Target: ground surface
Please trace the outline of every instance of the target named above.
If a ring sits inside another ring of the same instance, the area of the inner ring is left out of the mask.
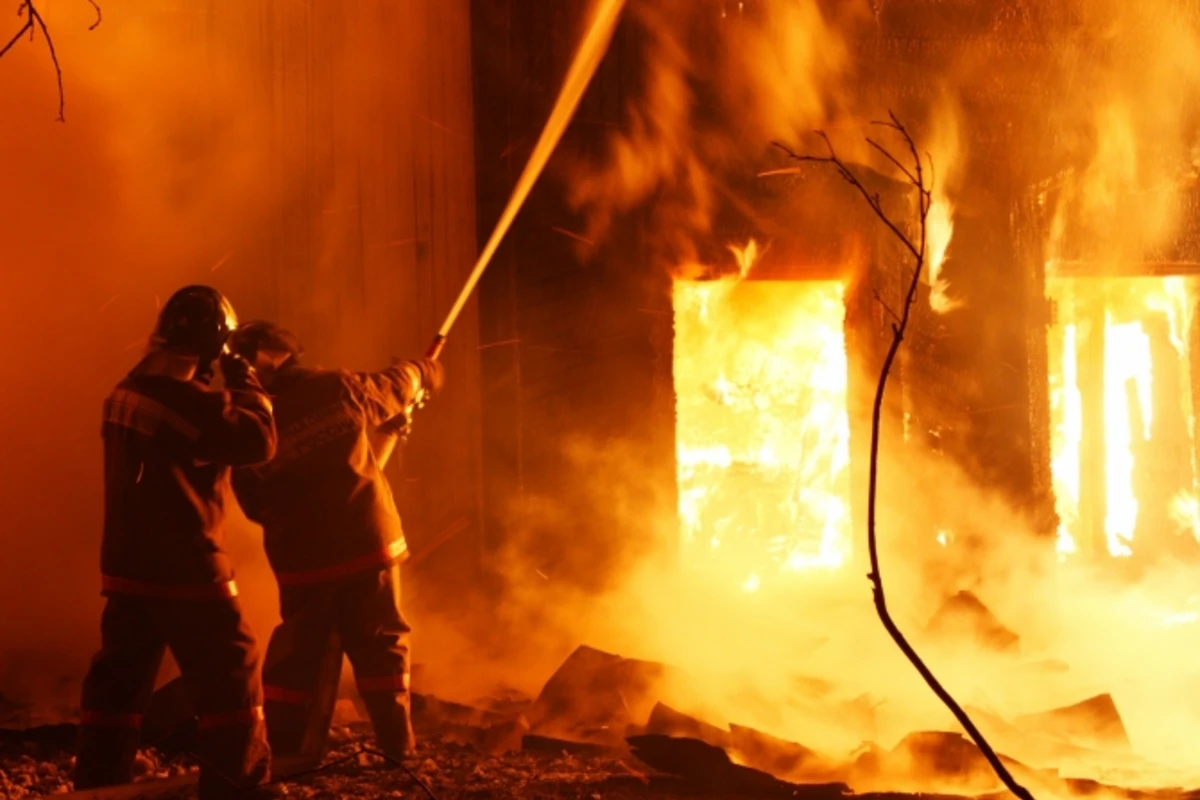
[[[361,750],[373,745],[369,734],[359,726],[335,728],[335,746],[322,770],[281,785],[288,798],[435,798],[440,799],[517,797],[538,800],[653,798],[678,797],[689,792],[687,787],[665,776],[657,776],[630,756],[616,755],[514,752],[499,756],[488,755],[439,735],[425,738],[410,765],[413,774],[385,763],[380,759]],[[56,742],[7,742],[0,750],[0,798],[36,797],[69,792],[73,759],[65,732]],[[185,756],[169,761],[155,751],[142,751],[137,765],[138,781],[178,775],[192,769]]]

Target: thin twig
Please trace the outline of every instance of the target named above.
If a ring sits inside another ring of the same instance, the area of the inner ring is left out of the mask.
[[[102,23],[103,19],[102,11],[100,6],[96,0],[86,0],[93,8],[96,14],[96,21],[89,27],[88,31],[93,31]]]
[[[58,90],[59,106],[56,121],[65,122],[65,94],[62,71],[53,41],[45,22],[41,15],[32,4],[32,0],[26,0],[28,7],[31,21],[35,22],[40,29],[45,40],[55,71]]]
[[[873,123],[889,129],[901,137],[911,156],[913,168],[906,167],[889,151],[868,139],[869,143],[899,169],[917,191],[920,240],[916,244],[891,220],[883,209],[879,196],[868,191],[837,154],[825,132],[817,131],[830,153],[826,156],[799,155],[780,144],[775,145],[797,161],[829,164],[863,197],[876,215],[915,258],[900,317],[892,325],[893,336],[883,362],[873,404],[869,467],[867,535],[874,605],[882,623],[890,636],[935,694],[947,707],[970,736],[1008,790],[1022,800],[1033,800],[1032,794],[1014,778],[966,712],[938,680],[896,625],[888,610],[879,562],[877,543],[877,507],[878,459],[882,411],[888,378],[906,333],[926,256],[927,221],[932,202],[933,161],[929,158],[930,181],[926,181],[924,166],[911,135],[893,113],[889,112],[890,122]]]
[[[832,145],[823,131],[816,132],[824,139],[830,152],[829,156],[823,157],[797,154],[785,145],[777,142],[774,145],[796,161],[828,164],[834,166],[841,177],[858,191],[875,213],[912,254],[916,258],[924,259],[906,235],[887,217],[880,204],[879,196],[871,194],[859,180],[835,154]]]
[[[0,57],[2,57],[19,41],[24,34],[32,29],[32,22],[27,20],[23,26],[17,32],[6,44],[0,51]]]
[[[877,289],[872,289],[872,294],[874,298],[879,304],[892,318],[895,323],[899,323],[901,319],[882,297]]]
[[[894,156],[885,148],[872,139],[867,138],[866,142],[899,169],[911,183],[917,183],[917,178]]]
[[[22,0],[17,9],[17,17],[24,17],[24,23],[14,36],[0,50],[0,57],[4,57],[27,32],[32,42],[36,33],[40,30],[46,42],[50,57],[55,70],[58,92],[59,103],[56,121],[65,122],[65,95],[63,74],[54,43],[45,20],[33,0]],[[102,12],[97,0],[86,0],[96,12],[96,20],[88,29],[93,30],[102,23]]]

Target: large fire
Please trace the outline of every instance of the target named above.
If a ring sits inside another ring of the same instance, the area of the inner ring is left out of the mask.
[[[677,400],[677,455],[680,516],[686,563],[693,565],[720,565],[722,575],[734,571],[746,591],[754,591],[785,573],[839,566],[847,558],[850,540],[849,485],[849,423],[846,409],[847,361],[843,331],[844,304],[842,283],[834,281],[755,281],[732,278],[707,281],[677,280],[674,286],[675,335],[674,378]]]
[[[1140,543],[1163,534],[1196,536],[1196,458],[1190,334],[1196,287],[1183,277],[1143,278],[1051,278],[1047,292],[1056,301],[1057,316],[1050,330],[1049,349],[1051,368],[1052,468],[1060,523],[1058,549],[1063,556],[1080,550],[1125,558],[1137,552]],[[1145,548],[1162,549],[1147,541]]]

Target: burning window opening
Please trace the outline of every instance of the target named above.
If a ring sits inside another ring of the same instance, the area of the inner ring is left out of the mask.
[[[1058,310],[1049,331],[1048,351],[1050,368],[1052,473],[1059,517],[1058,550],[1061,560],[1076,552],[1122,557],[1155,555],[1195,546],[1200,529],[1197,501],[1196,396],[1192,319],[1197,297],[1196,279],[1175,276],[1122,278],[1058,277],[1047,280],[1047,292]]]
[[[847,361],[844,331],[844,287],[839,281],[754,281],[735,278],[706,281],[677,280],[674,284],[674,382],[677,400],[677,470],[683,561],[689,567],[715,567],[734,574],[744,591],[755,592],[775,575],[840,567],[849,556],[851,535]]]

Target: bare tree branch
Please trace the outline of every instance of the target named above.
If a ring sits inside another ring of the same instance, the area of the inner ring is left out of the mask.
[[[9,52],[27,32],[33,42],[36,34],[39,30],[46,41],[48,51],[55,70],[59,101],[57,121],[65,123],[65,96],[63,74],[56,50],[46,22],[33,0],[21,0],[17,10],[17,16],[24,19],[24,23],[14,36],[0,50],[0,58]],[[102,23],[102,12],[97,0],[86,0],[96,12],[96,20],[88,29],[93,30]]]
[[[883,362],[873,404],[869,467],[868,500],[868,546],[874,604],[884,628],[934,693],[952,713],[973,740],[1007,789],[1022,800],[1033,800],[1032,794],[1014,778],[966,712],[940,682],[899,629],[888,610],[879,562],[877,543],[877,496],[879,447],[882,412],[888,378],[906,333],[926,257],[927,221],[932,202],[933,161],[929,158],[930,180],[926,180],[924,165],[911,135],[895,115],[889,112],[890,122],[873,123],[895,132],[902,140],[912,160],[912,167],[904,165],[893,153],[868,138],[868,143],[899,170],[916,190],[918,199],[919,240],[915,243],[883,210],[879,194],[871,194],[837,155],[827,135],[817,130],[828,151],[826,156],[799,155],[779,143],[775,144],[795,161],[828,164],[862,196],[876,215],[913,256],[914,264],[899,317],[884,303],[884,308],[893,315],[892,338]]]
[[[892,318],[895,323],[900,323],[901,319],[885,300],[881,296],[877,289],[872,289],[872,294],[874,298],[879,304]]]
[[[908,179],[910,183],[917,183],[918,179],[894,156],[885,148],[872,139],[866,138],[866,142],[900,170],[903,175]]]
[[[40,29],[46,42],[50,57],[54,67],[57,81],[59,102],[57,121],[65,122],[65,94],[62,71],[51,36],[43,18],[32,4],[32,0],[27,0],[30,20],[35,22]]]
[[[875,213],[910,252],[916,258],[923,261],[924,256],[902,231],[891,221],[881,207],[879,195],[870,193],[849,168],[836,154],[826,134],[822,131],[816,131],[825,142],[830,154],[823,157],[797,154],[785,145],[777,142],[774,145],[794,160],[801,162],[809,162],[827,164],[834,166],[838,174],[861,194]]]
[[[16,44],[25,33],[31,31],[33,26],[31,19],[27,18],[25,23],[0,51],[0,57],[2,57]],[[18,11],[18,16],[25,16],[23,11],[24,5]]]
[[[103,19],[102,11],[100,6],[96,0],[86,0],[93,8],[96,14],[96,21],[89,27],[88,31],[93,31],[102,23]]]

